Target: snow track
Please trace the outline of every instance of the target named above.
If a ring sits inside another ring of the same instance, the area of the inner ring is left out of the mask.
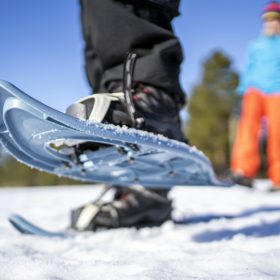
[[[130,229],[120,229],[94,233],[85,233],[69,239],[24,236],[15,231],[7,221],[7,217],[14,212],[20,213],[38,225],[50,230],[61,230],[68,225],[68,216],[70,209],[92,200],[97,196],[101,189],[99,186],[71,186],[67,187],[19,188],[0,188],[0,280],[21,279],[35,280],[40,279],[72,280],[101,279],[203,279],[280,279],[280,193],[267,193],[262,190],[251,191],[238,186],[228,189],[209,187],[179,187],[173,188],[170,194],[174,202],[174,218],[182,224],[167,222],[158,228]],[[257,181],[259,189],[264,189],[268,181]],[[105,199],[109,199],[112,194],[109,193]]]

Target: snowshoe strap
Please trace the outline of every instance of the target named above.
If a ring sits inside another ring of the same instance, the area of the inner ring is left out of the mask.
[[[137,116],[137,115],[133,101],[132,91],[133,81],[133,77],[136,59],[137,56],[136,53],[131,52],[127,54],[124,65],[123,76],[123,89],[126,106],[127,112],[132,122],[132,126],[138,129],[142,128],[144,124],[144,120],[143,117]]]
[[[104,206],[105,205],[101,200],[106,193],[113,188],[113,185],[107,184],[106,184],[103,189],[103,190],[96,200],[81,207],[82,209],[76,222],[75,223],[75,228],[79,231],[84,231],[96,217],[101,210]]]
[[[67,108],[66,113],[72,116],[92,122],[99,122],[101,123],[104,119],[109,109],[111,102],[124,100],[124,94],[121,92],[114,93],[97,93],[86,97],[80,100],[76,103],[72,105]]]
[[[89,204],[84,207],[79,216],[75,226],[78,229],[76,230],[82,231],[86,229],[99,212],[102,207],[102,205],[94,204]]]
[[[76,222],[75,227],[78,231],[84,231],[88,228],[91,223],[93,223],[97,216],[101,211],[105,211],[109,213],[110,213],[111,220],[112,224],[111,226],[115,227],[119,227],[119,215],[116,207],[111,202],[107,203],[105,203],[100,201],[94,203],[85,205],[80,213],[80,214]]]

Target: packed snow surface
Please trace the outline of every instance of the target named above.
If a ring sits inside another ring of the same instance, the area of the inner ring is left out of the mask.
[[[33,280],[49,279],[53,280],[106,279],[244,279],[280,279],[280,192],[269,193],[265,191],[268,181],[257,181],[257,190],[251,190],[237,186],[231,188],[205,187],[174,187],[169,195],[173,200],[173,218],[181,222],[181,224],[166,222],[160,227],[137,229],[132,228],[111,230],[94,233],[83,233],[67,239],[50,238],[22,235],[12,228],[7,219],[10,214],[18,213],[47,230],[62,230],[69,224],[69,210],[90,201],[99,195],[102,186],[83,186],[27,188],[0,188],[0,280],[24,279]],[[110,199],[113,193],[108,193],[105,199]]]

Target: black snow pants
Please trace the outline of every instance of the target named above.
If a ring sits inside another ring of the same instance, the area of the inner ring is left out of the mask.
[[[178,10],[179,0],[80,0],[81,6],[81,16],[85,46],[85,66],[88,80],[94,92],[106,91],[108,84],[112,81],[120,81],[123,77],[123,64],[126,53],[130,51],[135,51],[138,55],[135,68],[134,80],[146,84],[162,89],[173,98],[180,108],[184,103],[185,99],[185,95],[182,90],[179,81],[179,77],[180,65],[183,59],[182,50],[179,42],[172,29],[171,22],[174,16],[178,15]]]

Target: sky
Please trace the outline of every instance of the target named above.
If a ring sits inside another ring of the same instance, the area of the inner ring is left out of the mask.
[[[78,0],[0,0],[1,13],[0,20],[0,79],[9,81],[30,95],[51,106],[63,112],[69,105],[91,93],[84,70],[83,44],[80,21],[80,9]],[[183,89],[190,95],[194,85],[200,81],[203,61],[215,50],[220,50],[231,58],[234,69],[238,72],[242,71],[246,54],[248,43],[261,32],[261,21],[260,16],[262,7],[269,1],[263,0],[205,0],[199,1],[181,0],[180,10],[181,15],[173,21],[174,30],[182,45],[185,59],[182,65],[180,77]]]

